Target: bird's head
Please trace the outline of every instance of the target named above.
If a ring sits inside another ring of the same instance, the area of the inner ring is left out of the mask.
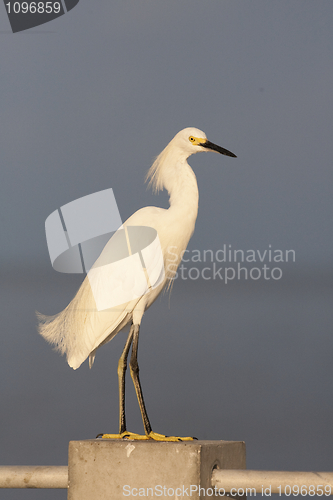
[[[184,129],[177,134],[174,138],[172,142],[180,148],[187,152],[189,156],[198,152],[204,152],[211,151],[219,153],[228,156],[232,157],[236,157],[236,155],[222,147],[219,146],[213,143],[208,140],[205,133],[197,128],[190,127]]]
[[[166,172],[169,172],[171,167],[180,161],[184,162],[187,158],[193,154],[200,152],[212,151],[215,152],[232,157],[236,157],[236,155],[229,151],[211,142],[207,139],[206,134],[197,128],[190,127],[182,130],[176,134],[176,135],[165,148],[156,158],[153,164],[147,173],[146,180],[149,180],[149,186],[151,186],[155,192],[166,187]]]

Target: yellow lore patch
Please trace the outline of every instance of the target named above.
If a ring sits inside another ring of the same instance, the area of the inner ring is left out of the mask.
[[[200,145],[206,142],[208,140],[205,138],[199,138],[192,136],[191,137],[190,135],[189,140],[193,145]]]

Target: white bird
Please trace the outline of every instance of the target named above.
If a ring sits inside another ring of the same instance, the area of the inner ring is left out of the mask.
[[[180,131],[159,155],[149,170],[146,179],[155,192],[164,188],[168,191],[170,207],[166,209],[153,207],[145,207],[134,213],[123,225],[125,229],[131,226],[147,226],[156,229],[162,251],[165,273],[161,283],[154,288],[150,287],[143,295],[119,306],[99,311],[87,276],[70,304],[61,313],[50,317],[39,314],[39,332],[46,340],[55,345],[62,354],[66,352],[68,364],[76,370],[89,355],[89,366],[92,367],[97,349],[109,341],[130,323],[130,331],[123,351],[118,364],[119,394],[119,434],[102,434],[106,438],[119,438],[164,440],[193,439],[189,438],[168,437],[153,432],[144,403],[139,377],[139,369],[137,359],[140,324],[145,311],[150,307],[167,283],[171,283],[194,230],[197,216],[199,195],[196,177],[187,160],[190,155],[200,152],[213,151],[231,157],[237,157],[233,153],[208,141],[204,132],[192,127]],[[127,431],[125,413],[125,374],[127,367],[127,357],[132,344],[132,351],[129,365],[141,412],[145,433],[144,437]],[[104,255],[112,238],[102,252],[100,259]]]

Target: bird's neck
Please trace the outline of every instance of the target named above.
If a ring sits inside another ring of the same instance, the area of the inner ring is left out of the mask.
[[[173,277],[182,258],[183,254],[194,231],[198,210],[199,193],[195,174],[187,162],[187,156],[178,151],[171,151],[167,158],[160,164],[159,177],[159,186],[163,187],[168,191],[170,207],[165,213],[164,226],[159,232],[160,238],[164,247],[164,260],[166,275],[170,280]]]
[[[169,194],[170,212],[178,213],[179,217],[184,217],[194,223],[197,217],[198,209],[199,195],[196,177],[192,169],[187,161],[187,155],[180,156],[179,153],[175,152],[176,154],[170,156],[164,167],[163,183]]]

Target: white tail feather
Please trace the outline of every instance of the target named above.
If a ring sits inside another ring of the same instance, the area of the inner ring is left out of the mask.
[[[76,295],[67,307],[61,312],[53,316],[48,316],[38,313],[37,314],[39,322],[39,333],[59,351],[63,354],[66,354],[68,363],[73,369],[77,369],[91,352],[95,339],[93,326],[94,322],[94,317],[98,313],[95,302],[87,277],[82,284]]]

